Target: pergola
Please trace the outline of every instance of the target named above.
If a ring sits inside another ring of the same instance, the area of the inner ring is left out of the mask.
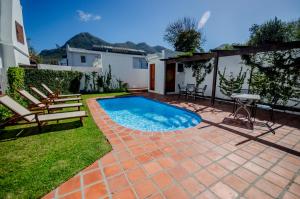
[[[211,100],[211,104],[214,105],[215,99],[216,89],[217,77],[218,65],[219,57],[231,56],[238,55],[246,55],[263,52],[275,51],[284,50],[288,50],[300,48],[300,41],[294,41],[292,42],[278,43],[270,44],[266,44],[258,46],[234,45],[234,50],[220,50],[214,49],[207,53],[195,53],[194,52],[192,56],[186,56],[174,57],[166,59],[162,59],[162,61],[165,61],[165,66],[168,64],[180,63],[203,62],[210,61],[208,60],[214,59],[213,68],[213,78],[212,87]]]

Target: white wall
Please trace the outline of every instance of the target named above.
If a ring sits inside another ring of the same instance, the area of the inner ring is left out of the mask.
[[[133,68],[133,59],[134,57],[138,57],[145,58],[145,56],[137,55],[122,54],[116,53],[102,52],[102,63],[103,71],[108,71],[109,65],[111,65],[112,75],[119,79],[120,79],[124,82],[128,83],[130,89],[131,88],[148,88],[148,69],[137,69]]]
[[[29,64],[29,55],[26,37],[26,33],[25,28],[23,22],[22,8],[19,0],[1,0],[0,3],[0,63],[0,74],[1,78],[0,79],[1,88],[2,92],[6,90],[7,85],[7,81],[6,72],[8,68],[12,66],[16,66],[20,64]],[[16,27],[15,22],[18,22],[23,28],[24,44],[17,41],[16,31]]]
[[[233,56],[219,57],[218,68],[218,69],[222,74],[224,69],[226,66],[226,70],[225,75],[229,76],[231,72],[235,78],[239,73],[241,69],[242,68],[243,68],[242,72],[246,72],[246,77],[243,84],[242,89],[249,89],[248,87],[248,83],[250,75],[250,67],[244,64],[242,59],[241,59],[240,55],[237,55]],[[199,86],[202,87],[207,84],[207,90],[206,88],[205,96],[211,96],[212,92],[213,74],[213,69],[212,72],[206,76],[204,82]],[[195,79],[192,75],[192,69],[190,68],[184,68],[184,85],[189,84],[195,84]],[[220,78],[218,74],[217,77],[216,92],[216,96],[217,98],[226,99],[230,99],[230,98],[224,95],[221,91],[219,86],[220,80]],[[286,106],[293,106],[296,102],[289,101]],[[300,108],[300,104],[296,107]],[[213,60],[211,60],[211,63],[213,63]]]
[[[91,54],[89,53],[71,52],[67,51],[68,63],[68,65],[73,66],[88,67],[92,67],[96,59],[101,59],[101,53],[95,53]],[[85,56],[86,58],[86,62],[84,63],[81,62],[81,56]]]
[[[152,92],[164,95],[165,79],[165,66],[163,61],[161,61],[159,60],[163,57],[162,56],[159,52],[158,54],[150,55],[149,54],[148,61],[148,76],[149,76],[148,80],[148,84],[149,92]],[[150,90],[150,65],[153,64],[155,65],[155,86],[154,90]]]
[[[73,52],[67,51],[68,65],[84,67],[88,68],[92,67],[94,62],[96,58],[99,58],[101,68],[102,68],[103,72],[107,72],[109,69],[109,65],[111,65],[112,74],[114,78],[122,80],[124,82],[128,83],[129,88],[148,88],[148,69],[139,69],[133,68],[133,58],[136,57],[146,58],[142,55],[138,55],[124,54],[107,52],[93,51],[89,51],[81,49],[83,52]],[[86,56],[86,63],[81,63],[81,56]]]
[[[148,64],[148,78],[149,76],[148,84],[148,88],[150,88],[150,64],[155,64],[155,90],[149,90],[147,91],[152,92],[160,94],[165,94],[165,62],[160,59],[164,59],[176,56],[180,53],[179,52],[175,52],[162,50],[162,52],[161,53],[151,54],[147,56]],[[183,77],[183,74],[177,73],[177,65],[176,67],[176,73],[178,76],[178,78],[176,74],[175,81],[176,83],[175,91],[179,90],[178,89],[177,86],[177,82],[178,82],[182,81]]]

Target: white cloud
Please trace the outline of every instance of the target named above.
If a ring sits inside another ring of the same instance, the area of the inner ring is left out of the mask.
[[[90,13],[85,12],[81,10],[77,10],[77,13],[80,21],[87,22],[93,20],[91,21],[96,21],[101,19],[101,16],[92,14]]]
[[[204,27],[210,17],[211,13],[210,11],[206,11],[202,16],[199,21],[198,24],[198,29],[200,29]]]

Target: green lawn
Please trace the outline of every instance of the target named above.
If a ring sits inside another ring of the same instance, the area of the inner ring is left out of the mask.
[[[39,133],[35,125],[31,125],[12,127],[0,130],[0,198],[37,198],[42,196],[52,190],[87,166],[95,161],[111,150],[111,147],[100,130],[98,129],[91,116],[84,119],[84,126],[80,125],[79,119],[62,121],[58,124],[53,122],[43,128],[43,132]],[[103,94],[83,95],[84,101],[88,98],[100,96],[112,96],[123,95],[126,93],[113,93],[111,94]],[[86,105],[85,103],[85,109],[88,109]]]

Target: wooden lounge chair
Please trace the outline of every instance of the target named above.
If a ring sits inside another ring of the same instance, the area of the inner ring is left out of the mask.
[[[44,102],[42,102],[33,96],[28,92],[25,90],[18,90],[19,94],[25,98],[29,101],[30,101],[31,105],[28,107],[33,110],[39,109],[44,110],[46,109],[49,113],[50,112],[54,110],[66,108],[70,108],[77,107],[79,111],[80,109],[80,107],[84,105],[81,103],[74,103],[56,104],[49,104],[48,101]]]
[[[48,92],[51,97],[56,98],[62,98],[75,97],[79,97],[82,95],[80,94],[59,94],[59,92],[53,92],[48,86],[43,83],[40,85],[42,85],[44,89]]]
[[[1,128],[8,125],[15,124],[19,121],[26,121],[20,124],[33,123],[37,123],[38,125],[39,130],[41,130],[42,125],[50,121],[57,121],[66,119],[79,118],[80,118],[81,124],[83,121],[83,117],[87,117],[87,112],[83,111],[64,112],[60,113],[46,114],[34,113],[30,111],[8,96],[7,95],[4,95],[0,96],[0,103],[15,113],[15,116],[14,116],[3,124],[0,124],[0,128]]]
[[[53,98],[49,97],[51,98],[48,97],[43,93],[35,87],[34,86],[30,86],[30,89],[39,96],[40,96],[41,99],[51,102],[56,103],[62,103],[66,102],[75,101],[79,102],[81,99],[81,97],[67,98],[56,98],[58,99]]]

